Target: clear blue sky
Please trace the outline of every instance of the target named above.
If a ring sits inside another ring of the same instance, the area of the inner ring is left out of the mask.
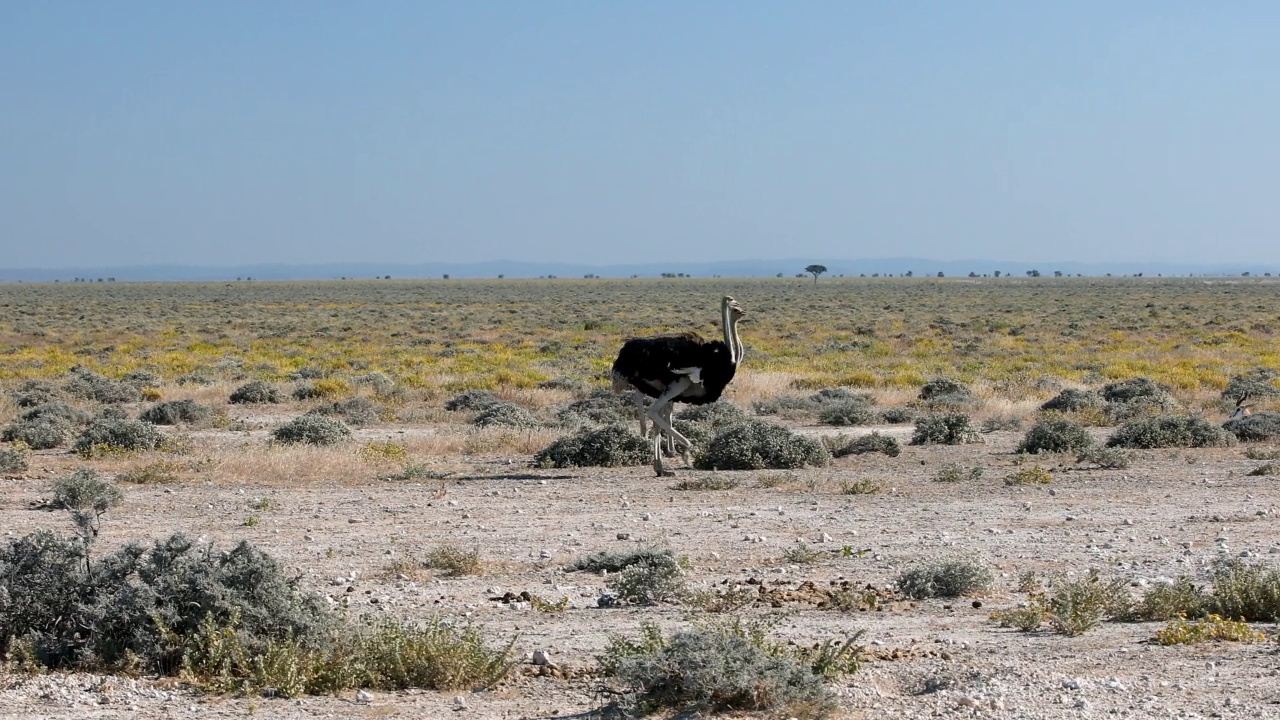
[[[166,2],[0,0],[0,267],[168,264],[574,260],[595,264],[670,259],[915,257],[1023,261],[1156,259],[1179,262],[1280,261],[1280,3],[1179,1],[837,2],[342,1]]]

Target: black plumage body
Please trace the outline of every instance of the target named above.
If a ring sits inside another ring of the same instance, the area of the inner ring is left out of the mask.
[[[675,398],[674,401],[697,405],[711,403],[717,401],[736,373],[736,366],[729,348],[724,341],[708,341],[695,333],[630,339],[624,344],[613,365],[613,376],[623,379],[638,391],[650,397],[657,398],[677,379],[688,376],[688,368],[699,368],[699,381]]]

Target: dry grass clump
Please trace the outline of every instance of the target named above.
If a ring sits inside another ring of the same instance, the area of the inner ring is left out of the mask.
[[[733,478],[717,474],[709,474],[684,479],[672,485],[670,489],[681,491],[707,491],[736,489],[739,485],[739,481]]]
[[[897,587],[906,596],[915,599],[924,599],[942,597],[947,598],[986,593],[993,588],[994,578],[986,563],[970,558],[946,558],[923,563],[900,574],[896,580]]]
[[[427,568],[444,571],[447,576],[457,576],[478,575],[482,573],[483,568],[478,547],[469,550],[465,550],[453,544],[446,544],[435,547],[427,553],[422,563]]]
[[[445,403],[444,408],[449,411],[477,411],[502,401],[490,390],[467,390],[455,396]]]
[[[118,482],[138,485],[167,484],[178,482],[180,473],[183,468],[179,463],[167,460],[162,460],[143,465],[120,473],[116,478]]]
[[[1200,417],[1161,415],[1129,422],[1117,429],[1106,442],[1107,447],[1140,448],[1144,449],[1174,447],[1225,447],[1234,445],[1237,441],[1234,435]]]

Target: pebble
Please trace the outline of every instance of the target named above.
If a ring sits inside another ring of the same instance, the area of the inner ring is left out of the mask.
[[[459,695],[452,698],[452,706],[455,711],[465,710],[467,707],[467,702],[465,696]]]

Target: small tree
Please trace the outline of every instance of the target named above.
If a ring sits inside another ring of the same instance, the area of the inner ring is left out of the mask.
[[[805,268],[805,272],[813,275],[815,283],[816,284],[818,278],[821,274],[825,273],[829,270],[826,266],[819,264],[811,264]]]

